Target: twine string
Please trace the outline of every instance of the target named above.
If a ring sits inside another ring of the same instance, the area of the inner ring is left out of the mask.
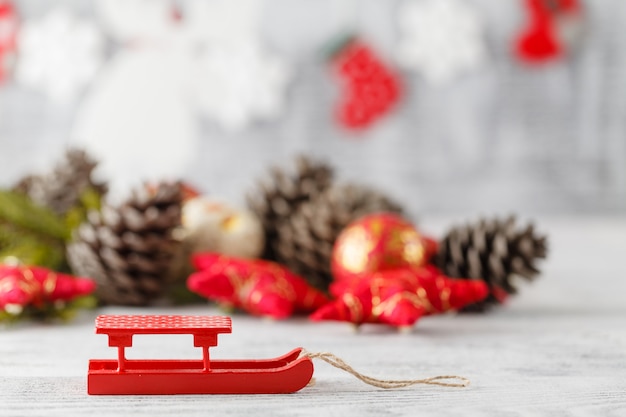
[[[422,379],[402,380],[390,380],[374,378],[363,374],[357,371],[340,358],[333,354],[328,352],[310,352],[303,350],[300,357],[307,357],[313,359],[319,359],[329,364],[334,367],[349,373],[365,383],[379,388],[388,389],[393,389],[406,387],[418,384],[436,385],[446,387],[467,387],[470,383],[469,379],[461,376],[451,375],[442,375]]]

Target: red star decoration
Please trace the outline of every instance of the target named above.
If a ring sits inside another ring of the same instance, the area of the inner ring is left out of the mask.
[[[31,267],[0,265],[0,309],[5,310],[7,306],[21,309],[28,306],[33,306],[41,309],[45,304],[60,301],[70,301],[76,298],[92,293],[95,288],[95,284],[92,280],[54,272],[41,267]]]
[[[364,279],[347,282],[338,282],[331,286],[331,293],[338,298],[319,309],[310,316],[313,321],[326,320],[346,321],[359,325],[365,323],[379,323],[402,327],[411,326],[424,315],[436,314],[452,310],[457,310],[467,305],[484,299],[489,291],[487,285],[481,281],[454,279],[444,276],[434,267],[429,266],[422,268],[409,268],[377,272]]]
[[[223,305],[242,309],[253,315],[268,316],[277,319],[282,319],[299,312],[311,312],[329,300],[319,291],[309,286],[304,279],[294,274],[284,267],[280,265],[269,261],[244,259],[209,253],[196,255],[193,259],[193,264],[199,271],[193,274],[188,278],[187,285],[190,290]]]

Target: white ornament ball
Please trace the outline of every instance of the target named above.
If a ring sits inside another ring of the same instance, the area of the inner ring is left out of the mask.
[[[225,203],[204,197],[196,197],[189,200],[184,204],[182,222],[186,235],[185,240],[190,244],[192,252],[216,252],[231,256],[247,258],[255,258],[261,255],[264,245],[264,235],[263,228],[258,218],[251,212],[233,207]]]

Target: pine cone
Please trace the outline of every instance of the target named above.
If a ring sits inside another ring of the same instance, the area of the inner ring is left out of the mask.
[[[106,184],[94,182],[92,178],[92,173],[97,164],[85,151],[78,149],[70,149],[65,153],[64,157],[49,174],[40,176],[32,175],[25,177],[16,184],[13,189],[29,196],[36,204],[47,207],[57,214],[64,215],[74,207],[81,204],[83,195],[89,188],[100,196],[106,195],[107,189]]]
[[[503,291],[509,294],[514,294],[518,291],[513,282],[516,276],[530,281],[536,277],[539,271],[536,265],[536,260],[547,256],[547,237],[535,234],[534,227],[531,223],[523,229],[516,229],[515,224],[516,219],[512,216],[505,220],[493,219],[489,221],[484,219],[475,224],[452,228],[441,242],[434,263],[447,275],[451,277],[474,279],[482,279],[491,287],[492,293],[487,299],[466,309],[470,311],[482,311],[499,301],[494,292]]]
[[[68,247],[68,260],[75,274],[92,277],[98,284],[96,294],[103,303],[126,305],[146,305],[161,295],[166,285],[169,266],[179,242],[174,236],[174,232],[181,222],[181,212],[182,196],[180,183],[161,183],[155,189],[144,187],[135,192],[129,200],[118,208],[108,206],[103,208],[101,213],[91,212],[88,217],[88,221],[79,227],[73,241]]]
[[[333,185],[316,198],[301,204],[299,208],[295,213],[279,226],[276,250],[277,260],[305,278],[310,284],[323,291],[327,291],[332,279],[330,268],[332,251],[335,241],[340,233],[348,224],[364,215],[377,212],[387,212],[402,213],[402,207],[381,193],[365,187],[354,185]]]
[[[257,193],[248,195],[248,205],[261,221],[265,232],[265,247],[263,258],[272,260],[276,260],[276,249],[279,226],[289,218],[299,207],[303,203],[315,197],[330,186],[333,174],[332,169],[326,164],[313,161],[303,156],[299,156],[296,160],[296,169],[294,173],[290,174],[276,167],[271,170],[268,181],[262,182]]]

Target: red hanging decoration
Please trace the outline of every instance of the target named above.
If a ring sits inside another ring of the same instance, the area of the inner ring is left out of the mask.
[[[230,257],[219,254],[204,253],[193,256],[193,264],[200,271],[193,274],[188,278],[187,285],[190,290],[223,305],[242,309],[253,315],[268,316],[277,319],[282,319],[299,312],[305,313],[313,311],[329,300],[319,291],[309,286],[304,279],[292,273],[284,267],[272,262],[255,259],[254,260]]]
[[[312,313],[311,319],[315,321],[324,320],[346,321],[359,325],[365,323],[378,323],[401,327],[410,327],[423,316],[459,309],[467,305],[484,299],[488,294],[488,287],[483,281],[454,279],[444,276],[436,267],[428,266],[421,268],[407,268],[377,272],[365,279],[335,282],[331,287],[331,293],[338,298]]]
[[[39,309],[48,304],[60,301],[70,301],[81,296],[89,295],[95,288],[95,284],[92,280],[84,278],[78,278],[68,275],[54,272],[41,267],[31,267],[0,265],[0,310],[20,312],[26,307],[31,306]]]
[[[578,0],[525,0],[525,5],[529,13],[530,21],[525,29],[516,42],[516,52],[520,59],[527,62],[534,63],[544,62],[563,56],[573,47],[581,33],[582,25],[582,8]]]
[[[333,56],[333,65],[338,75],[344,82],[344,93],[338,111],[338,117],[341,124],[348,128],[355,129],[366,128],[389,111],[399,101],[401,94],[401,86],[399,78],[376,54],[371,48],[358,39],[351,38],[343,44]]]
[[[12,1],[0,0],[0,82],[4,81],[13,63],[16,47],[16,38],[18,27],[18,18],[17,13],[13,4]]]

